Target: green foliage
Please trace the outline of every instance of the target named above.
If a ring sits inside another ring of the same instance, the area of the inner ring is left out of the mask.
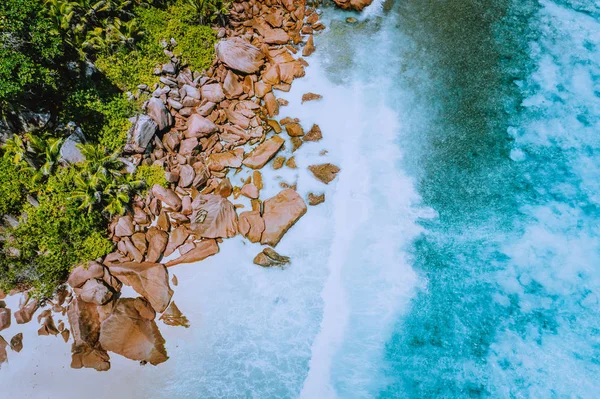
[[[79,258],[83,260],[93,260],[101,257],[112,251],[114,246],[112,242],[107,238],[105,233],[98,231],[94,231],[84,239],[82,243]]]
[[[100,240],[102,233],[106,231],[106,219],[98,212],[81,212],[70,196],[76,185],[75,180],[80,174],[77,168],[60,168],[38,192],[39,207],[26,203],[23,209],[27,216],[22,219],[18,227],[7,231],[11,239],[5,245],[18,250],[19,256],[15,257],[6,256],[0,266],[5,269],[0,271],[0,287],[9,288],[21,285],[34,287],[42,297],[51,295],[57,285],[63,282],[74,265],[87,260],[92,256],[96,257],[108,253],[111,249],[110,243]]]
[[[46,178],[53,172],[57,165],[59,157],[60,148],[63,142],[62,138],[54,138],[43,134],[38,136],[28,133],[22,139],[19,135],[15,135],[5,143],[3,158],[18,166],[21,172],[27,172],[28,179],[32,179],[30,183],[35,184]]]
[[[137,168],[135,176],[135,180],[139,181],[144,182],[146,188],[142,191],[143,195],[147,193],[148,189],[152,188],[156,183],[164,187],[168,187],[168,183],[165,176],[165,172],[164,168],[159,165],[142,165]]]
[[[179,0],[166,9],[137,7],[135,11],[138,17],[140,27],[145,33],[143,39],[138,42],[135,50],[131,51],[127,48],[121,47],[118,51],[99,54],[96,63],[99,69],[105,73],[108,78],[123,90],[133,90],[138,84],[146,84],[151,85],[159,80],[153,73],[155,67],[168,61],[168,57],[164,53],[164,48],[160,43],[168,43],[172,37],[178,43],[173,52],[193,69],[200,71],[209,67],[213,61],[216,36],[213,30],[208,26],[200,25],[194,20],[195,14],[194,8],[185,0]]]
[[[64,140],[61,138],[57,138],[38,136],[28,134],[26,135],[29,151],[32,155],[34,167],[30,168],[34,181],[37,182],[49,176],[53,172],[57,165],[60,154],[60,149]]]
[[[22,102],[40,98],[57,88],[60,75],[58,65],[63,55],[63,46],[60,37],[48,33],[51,29],[51,22],[43,16],[45,11],[41,0],[2,0],[0,4],[0,104],[6,105],[11,102]]]
[[[80,126],[88,138],[104,146],[111,152],[121,149],[125,143],[127,134],[131,124],[128,119],[136,112],[136,105],[128,100],[125,94],[112,94],[102,99],[102,93],[95,89],[81,89],[72,93],[67,99],[63,110],[59,118],[64,121],[73,121]]]
[[[123,48],[113,53],[103,53],[99,54],[94,64],[104,73],[107,78],[122,90],[134,90],[136,86],[143,83],[150,85],[158,82],[158,77],[152,73],[154,68],[166,59],[161,49],[158,53],[153,50],[151,44],[143,40],[135,50],[131,51],[127,49]]]
[[[0,215],[8,214],[19,215],[23,206],[26,193],[26,188],[22,180],[25,176],[20,172],[19,167],[12,162],[8,157],[2,157],[0,160],[0,180],[3,184],[0,184]]]
[[[148,30],[148,37],[154,36],[155,40],[167,39],[174,38],[177,44],[173,52],[194,70],[201,71],[208,68],[212,64],[214,57],[214,45],[216,42],[216,37],[215,33],[209,26],[203,25],[199,25],[194,19],[194,8],[188,3],[179,1],[167,11],[170,13],[166,27],[166,29]],[[211,0],[205,3],[222,3],[221,1]]]

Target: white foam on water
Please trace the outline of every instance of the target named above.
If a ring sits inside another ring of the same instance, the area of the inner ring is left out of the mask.
[[[389,56],[389,37],[385,29],[352,46],[356,53],[353,70],[340,73],[350,75],[346,85],[337,86],[325,79],[320,82],[319,93],[325,94],[316,117],[324,129],[324,135],[335,138],[331,153],[340,156],[339,164],[342,168],[333,199],[333,240],[328,262],[330,273],[322,293],[324,308],[320,331],[313,344],[309,371],[300,398],[366,397],[373,385],[381,384],[380,375],[385,343],[392,333],[393,324],[412,296],[415,288],[419,284],[406,251],[412,241],[422,230],[416,223],[416,219],[433,217],[432,212],[419,207],[420,198],[411,179],[399,168],[402,144],[398,142],[402,127],[399,122],[401,115],[387,104],[389,91],[396,89],[392,78],[383,71],[394,68],[394,58]],[[321,38],[317,38],[317,55],[309,61],[320,71],[325,69],[318,64],[327,57],[327,50],[319,47]],[[345,42],[355,38],[344,37]]]

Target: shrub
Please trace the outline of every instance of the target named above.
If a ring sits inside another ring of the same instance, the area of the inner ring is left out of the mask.
[[[168,183],[165,176],[165,172],[164,168],[159,165],[142,165],[137,168],[135,176],[135,180],[138,180],[144,182],[144,189],[142,190],[142,194],[146,194],[156,183],[164,187],[168,187]]]
[[[17,166],[10,160],[0,156],[0,181],[2,182],[0,185],[0,215],[9,214],[17,215],[20,214],[24,201],[26,193],[25,187],[22,182],[26,181],[18,166]]]
[[[121,149],[125,143],[127,134],[131,124],[128,119],[135,113],[136,105],[128,100],[125,94],[111,94],[102,99],[102,95],[97,89],[81,89],[72,93],[66,100],[60,119],[65,122],[74,121],[81,127],[88,138],[104,146],[111,152]]]
[[[85,238],[81,246],[81,250],[79,256],[78,256],[82,261],[87,260],[93,260],[99,258],[112,251],[114,246],[112,242],[106,237],[105,233],[98,231],[93,231],[89,236]]]
[[[5,259],[2,263],[4,270],[0,270],[0,286],[7,288],[19,286],[32,286],[41,297],[49,297],[58,285],[64,282],[72,268],[79,263],[108,253],[113,248],[100,238],[106,230],[106,219],[98,212],[81,212],[70,196],[75,187],[75,179],[80,172],[73,167],[60,169],[48,179],[48,183],[40,189],[38,196],[39,206],[34,206],[28,203],[23,207],[26,217],[22,218],[18,227],[7,230],[11,241],[8,245],[19,251],[19,256]]]
[[[209,67],[214,59],[214,45],[216,41],[216,35],[210,27],[198,24],[193,20],[195,13],[194,8],[184,0],[179,0],[166,9],[137,7],[134,12],[138,15],[139,27],[144,33],[144,37],[139,41],[135,50],[131,51],[125,47],[121,47],[116,53],[105,52],[98,55],[96,66],[105,73],[108,78],[123,90],[133,90],[138,84],[145,84],[152,85],[158,81],[158,77],[153,74],[155,67],[169,61],[160,42],[169,42],[172,37],[177,43],[174,52],[194,70],[200,71]]]

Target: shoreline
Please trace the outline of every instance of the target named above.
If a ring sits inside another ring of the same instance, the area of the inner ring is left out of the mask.
[[[114,347],[115,352],[135,360],[158,364],[167,360],[162,337],[155,320],[171,303],[173,278],[164,266],[173,255],[162,258],[166,250],[177,252],[182,245],[187,245],[188,263],[195,263],[217,253],[219,241],[237,235],[239,231],[252,241],[261,241],[256,232],[265,214],[256,198],[241,199],[240,193],[250,197],[256,197],[257,175],[240,187],[234,187],[223,170],[233,169],[239,172],[243,162],[262,170],[261,164],[272,163],[280,147],[270,155],[258,154],[258,163],[252,164],[244,154],[248,142],[255,145],[292,133],[291,146],[300,147],[305,141],[300,138],[302,131],[298,122],[291,122],[292,130],[269,121],[279,113],[279,106],[286,106],[287,100],[277,100],[271,91],[259,94],[263,101],[251,95],[266,80],[272,81],[273,87],[288,91],[293,79],[304,76],[305,61],[299,60],[302,53],[311,55],[312,34],[325,28],[318,21],[318,14],[302,2],[285,1],[257,18],[248,16],[242,3],[233,4],[230,24],[235,29],[219,32],[220,40],[226,41],[254,30],[254,47],[249,50],[264,61],[257,67],[263,74],[242,73],[229,66],[244,58],[247,54],[217,50],[214,63],[205,76],[198,76],[190,82],[184,69],[173,78],[169,72],[161,74],[163,88],[147,103],[149,117],[139,116],[133,129],[130,151],[148,153],[141,145],[148,138],[143,136],[144,128],[141,123],[149,124],[151,118],[164,131],[162,141],[156,136],[149,137],[148,144],[154,143],[154,150],[148,155],[134,155],[140,165],[146,156],[154,163],[162,163],[170,177],[172,192],[154,186],[151,196],[135,199],[136,213],[115,219],[110,228],[117,245],[117,251],[85,268],[77,268],[69,278],[74,292],[66,295],[65,302],[54,300],[54,314],[32,300],[17,307],[15,297],[8,301],[12,309],[22,308],[20,313],[43,324],[37,335],[73,335],[67,341],[74,339],[72,368],[88,367],[106,371],[110,366],[108,352],[102,347],[101,324],[116,314],[118,325],[140,316],[146,320],[135,327],[143,331],[152,331],[152,342],[132,341],[128,347]],[[291,182],[279,187],[286,195],[276,203],[292,203],[296,209],[275,209],[275,215],[263,229],[270,227],[271,236],[264,243],[275,247],[283,235],[307,211],[305,201],[287,187],[296,185]],[[142,302],[126,301],[115,278],[134,287]],[[179,102],[165,88],[174,83],[186,92]],[[254,211],[244,218],[228,198]],[[105,346],[113,347],[111,341],[129,338],[117,327],[112,340],[105,341]],[[267,256],[263,266],[283,265],[288,261]],[[85,334],[91,319],[78,308],[84,305],[85,312],[92,312],[93,335]],[[196,111],[187,117],[183,106],[187,98]],[[187,224],[191,217],[200,222],[196,229]],[[329,180],[337,174],[326,170],[322,179]],[[182,210],[188,196],[192,212]],[[256,25],[249,28],[244,27],[246,21],[255,21]],[[199,196],[209,201],[201,201],[194,207],[193,203]],[[239,228],[243,218],[251,226]],[[296,166],[289,161],[283,167],[292,169]],[[221,218],[222,212],[229,213],[229,221]],[[228,154],[215,160],[210,157],[217,154]],[[201,226],[205,219],[210,220],[211,226]],[[170,71],[172,65],[163,66],[163,71]],[[166,153],[166,162],[157,157]],[[302,48],[303,38],[310,43]],[[143,284],[149,278],[151,285]],[[192,180],[182,184],[183,179]]]

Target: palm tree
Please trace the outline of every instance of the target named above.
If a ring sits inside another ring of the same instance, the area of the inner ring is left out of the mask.
[[[78,146],[86,159],[80,166],[82,173],[74,180],[77,187],[71,199],[80,203],[79,208],[87,210],[88,213],[95,209],[100,209],[109,216],[117,214],[123,214],[128,208],[132,197],[135,191],[143,186],[143,181],[135,180],[130,175],[122,173],[123,163],[117,159],[118,153],[107,154],[105,147],[96,145],[87,144]]]
[[[16,133],[12,138],[8,139],[3,147],[4,151],[4,155],[3,155],[5,159],[12,159],[13,164],[18,164],[24,160],[26,152],[25,142],[20,138]]]
[[[78,209],[85,210],[89,213],[102,202],[102,186],[98,178],[86,176],[82,174],[74,178],[75,184],[77,188],[72,193],[71,199],[77,202],[80,202]]]
[[[51,174],[58,162],[61,146],[64,140],[60,138],[46,138],[30,134],[26,134],[25,137],[27,139],[28,149],[35,156],[35,164],[40,165],[38,168],[34,167],[34,180],[38,181]]]
[[[82,166],[86,173],[96,176],[101,176],[117,178],[123,175],[122,171],[123,167],[123,163],[118,159],[119,153],[115,152],[108,154],[104,146],[89,144],[79,144],[78,147],[85,158],[85,160]]]

